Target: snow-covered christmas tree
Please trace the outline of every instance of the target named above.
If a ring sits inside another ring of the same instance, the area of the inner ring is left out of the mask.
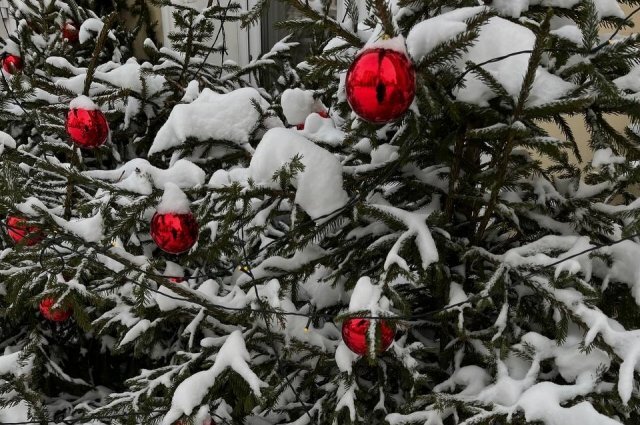
[[[344,16],[331,17],[332,2],[283,0],[297,15],[279,25],[293,33],[245,66],[225,58],[224,22],[236,21],[249,28],[268,10],[270,1],[259,1],[253,9],[211,1],[203,11],[187,2],[154,1],[174,9],[170,47],[147,38],[144,59],[134,57],[134,42],[139,32],[153,34],[147,4],[64,0],[9,0],[18,28],[0,43],[0,214],[3,218],[0,258],[0,424],[242,424],[607,425],[640,423],[640,316],[640,36],[633,31],[632,17],[640,13],[639,0],[517,0],[345,1]],[[568,118],[582,117],[589,139],[577,139]],[[612,114],[628,118],[623,131],[610,123]],[[133,25],[125,26],[122,13],[133,16]]]

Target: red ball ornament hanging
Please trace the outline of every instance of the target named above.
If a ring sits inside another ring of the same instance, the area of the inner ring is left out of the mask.
[[[68,113],[66,121],[66,129],[67,133],[73,142],[82,148],[91,149],[102,146],[107,140],[109,132],[109,128],[107,120],[104,114],[98,109],[71,108]]]
[[[58,302],[53,298],[47,297],[42,300],[39,305],[39,309],[43,317],[50,321],[57,322],[63,322],[67,320],[71,317],[72,313],[72,308],[68,306],[59,306],[54,309],[52,307]]]
[[[72,21],[66,21],[62,26],[61,30],[63,39],[66,39],[70,43],[75,43],[79,41],[79,31],[76,24]]]
[[[348,70],[346,78],[346,94],[348,102],[355,113],[363,119],[372,123],[386,123],[397,119],[407,111],[414,99],[416,87],[415,76],[415,71],[412,64],[406,55],[398,51],[381,48],[376,48],[365,51],[357,57]]]
[[[350,350],[359,355],[365,355],[368,351],[368,346],[367,335],[371,320],[362,318],[355,317],[344,320],[342,327],[342,336],[345,343]],[[378,325],[381,337],[378,352],[380,353],[387,350],[393,342],[395,334],[395,328],[385,320],[378,320]]]
[[[2,60],[2,67],[5,72],[10,74],[14,74],[23,70],[23,63],[21,58],[22,57],[10,54],[6,54]]]
[[[8,216],[6,224],[8,236],[16,243],[23,243],[24,245],[31,246],[35,245],[43,239],[43,235],[40,228],[37,226],[31,225],[27,225],[24,218],[13,216]]]
[[[171,254],[179,254],[188,251],[196,242],[198,237],[199,229],[198,223],[192,213],[158,213],[156,212],[151,220],[150,233],[153,240],[160,249]]]

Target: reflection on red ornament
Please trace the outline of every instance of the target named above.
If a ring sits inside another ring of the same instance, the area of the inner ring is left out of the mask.
[[[72,141],[81,147],[90,149],[98,147],[102,145],[106,142],[109,132],[109,127],[105,115],[99,109],[91,109],[73,108],[68,112],[66,123],[66,130]]]
[[[323,118],[329,118],[329,116],[327,112],[325,111],[320,111],[316,113],[321,116]],[[296,125],[296,129],[299,130],[304,130],[305,126],[304,123],[301,123]]]
[[[40,228],[37,226],[31,225],[27,225],[24,218],[13,216],[8,216],[6,224],[9,237],[16,243],[23,243],[24,245],[31,246],[35,245],[43,239],[43,235]]]
[[[175,283],[182,283],[186,280],[182,277],[174,276],[169,278],[170,282]]]
[[[151,221],[150,229],[150,233],[153,240],[160,249],[168,253],[175,254],[179,254],[187,251],[196,243],[199,231],[199,226],[193,214],[189,213],[184,214],[166,213],[165,214],[155,213]]]
[[[416,86],[415,73],[413,66],[405,54],[397,51],[381,48],[367,50],[358,56],[349,68],[346,78],[346,94],[348,102],[356,114],[364,120],[374,123],[387,123],[400,117],[407,111],[414,99]]]
[[[22,57],[10,54],[6,54],[2,60],[2,67],[4,71],[10,74],[14,74],[23,70],[23,63],[21,58]]]
[[[368,351],[367,333],[370,325],[370,320],[355,317],[344,320],[342,327],[342,334],[343,340],[350,350],[359,355],[365,355]],[[392,343],[395,335],[395,328],[385,320],[378,320],[378,325],[381,337],[378,352],[386,351]]]
[[[62,37],[71,43],[76,43],[79,39],[79,31],[75,23],[71,21],[66,21],[63,25],[61,29],[62,33]]]
[[[54,309],[51,308],[58,302],[53,298],[47,297],[42,300],[39,305],[39,309],[43,317],[50,321],[59,322],[63,322],[67,320],[71,317],[72,313],[72,308],[69,306],[58,306]]]

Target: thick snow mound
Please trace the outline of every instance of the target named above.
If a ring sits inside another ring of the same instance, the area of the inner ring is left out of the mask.
[[[462,73],[467,69],[466,62],[481,63],[491,59],[522,51],[532,50],[536,39],[535,34],[527,28],[502,18],[494,17],[482,26],[479,36],[473,46],[455,64]],[[481,7],[459,9],[427,20],[417,25],[412,30],[407,39],[408,49],[415,61],[419,61],[439,44],[466,30],[466,25],[464,21],[482,11]],[[514,99],[519,95],[531,54],[518,54],[500,61],[483,65],[483,69],[489,72]],[[550,73],[545,69],[539,66],[528,102],[529,106],[541,105],[556,100],[569,91],[574,85]],[[468,73],[463,82],[465,86],[457,90],[455,94],[458,100],[483,106],[488,105],[488,100],[496,96],[492,90],[473,73]]]
[[[241,145],[246,144],[249,140],[249,136],[258,124],[261,117],[252,102],[256,102],[260,107],[266,110],[269,106],[268,102],[254,88],[242,88],[226,94],[219,94],[205,88],[194,102],[175,106],[167,121],[159,131],[149,151],[149,155],[180,146],[189,138],[204,140],[212,139],[229,141]],[[280,124],[271,120],[267,125],[274,126]]]
[[[515,52],[533,49],[536,40],[535,35],[532,31],[522,26],[498,17],[489,20],[487,24],[482,27],[477,42],[467,53],[460,64],[460,68],[464,69],[463,61],[470,61],[474,63],[480,63],[496,57],[507,55]],[[501,84],[509,94],[515,98],[519,95],[530,58],[530,54],[520,54],[498,62],[485,65],[482,67],[492,74]],[[545,104],[559,98],[574,86],[570,83],[549,73],[546,69],[539,67],[528,102],[529,106]],[[495,96],[491,89],[486,85],[475,75],[468,74],[465,79],[465,87],[457,90],[457,98],[462,101],[482,105],[487,105],[487,101]]]
[[[419,60],[421,59],[439,45],[453,38],[467,29],[467,25],[465,21],[486,10],[485,6],[460,8],[434,17],[421,22],[413,27],[409,33],[406,40],[408,52],[414,59]]]
[[[275,189],[279,188],[278,182],[273,180],[274,173],[296,156],[300,156],[305,169],[297,174],[293,181],[293,185],[297,189],[295,202],[303,208],[311,218],[316,218],[332,212],[344,206],[348,200],[347,194],[343,188],[342,166],[336,157],[326,150],[316,145],[295,131],[282,128],[276,128],[268,131],[264,136],[257,148],[250,164],[250,174],[257,184]]]

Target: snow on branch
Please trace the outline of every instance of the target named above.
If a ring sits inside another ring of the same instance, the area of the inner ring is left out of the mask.
[[[387,205],[373,204],[368,206],[390,215],[401,221],[408,228],[405,232],[401,234],[389,252],[385,262],[384,268],[388,269],[393,263],[406,270],[410,269],[407,263],[398,253],[407,239],[415,236],[415,241],[422,260],[422,267],[425,269],[431,264],[439,260],[438,252],[435,243],[428,227],[426,221],[433,211],[430,207],[426,210],[411,212]]]
[[[209,390],[215,383],[216,378],[227,369],[231,368],[243,378],[257,397],[261,396],[261,388],[268,386],[250,368],[248,364],[251,358],[240,330],[236,330],[229,335],[216,355],[213,366],[206,370],[193,374],[182,382],[177,388],[173,395],[171,408],[163,420],[162,425],[169,425],[181,418],[183,414],[190,415],[202,401]]]

